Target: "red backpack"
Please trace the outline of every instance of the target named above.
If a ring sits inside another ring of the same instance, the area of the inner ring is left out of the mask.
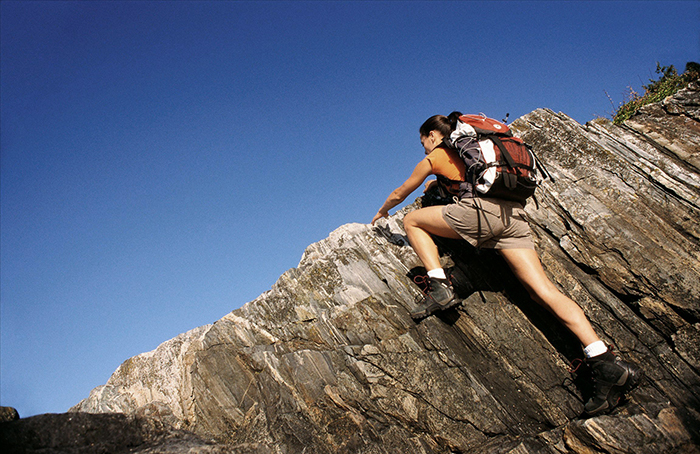
[[[460,185],[460,197],[465,195],[498,198],[526,203],[527,199],[533,195],[542,178],[538,169],[545,172],[530,149],[520,138],[514,137],[509,127],[505,124],[482,115],[460,115],[455,131],[445,141],[448,145],[456,150],[466,165],[466,181]]]

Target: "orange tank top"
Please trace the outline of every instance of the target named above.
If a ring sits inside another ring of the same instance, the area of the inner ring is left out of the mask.
[[[438,147],[431,152],[426,158],[431,165],[432,173],[436,175],[440,175],[444,177],[457,182],[461,181],[465,181],[465,173],[466,167],[463,161],[454,150]],[[458,184],[453,184],[454,187],[449,187],[450,192],[454,193],[459,190]]]

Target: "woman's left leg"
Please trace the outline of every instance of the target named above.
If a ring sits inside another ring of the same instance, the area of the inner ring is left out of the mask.
[[[462,238],[444,220],[442,214],[443,206],[433,206],[416,210],[406,215],[403,222],[406,233],[410,243],[416,253],[428,271],[441,268],[438,249],[431,235],[435,235],[447,238],[458,239]]]
[[[418,209],[406,215],[404,219],[404,227],[411,245],[427,270],[430,284],[423,299],[411,311],[411,316],[415,319],[421,319],[438,310],[446,309],[457,303],[453,289],[440,263],[438,248],[430,234],[448,238],[461,238],[442,218],[442,206],[436,206]]]

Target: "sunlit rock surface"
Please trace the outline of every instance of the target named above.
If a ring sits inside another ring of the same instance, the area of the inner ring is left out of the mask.
[[[585,366],[570,374],[570,364],[583,357],[579,344],[552,316],[535,304],[495,252],[474,250],[462,242],[440,241],[443,258],[463,302],[453,309],[416,323],[408,314],[421,292],[412,279],[421,272],[420,263],[404,237],[402,217],[421,204],[421,200],[374,227],[366,224],[346,224],[306,250],[297,268],[284,273],[270,291],[211,325],[196,328],[122,364],[106,383],[73,408],[74,412],[125,413],[124,432],[140,430],[134,421],[161,428],[156,441],[142,440],[131,452],[145,452],[159,443],[163,452],[325,453],[700,453],[700,125],[698,85],[693,85],[663,102],[647,107],[620,127],[601,119],[582,126],[565,115],[541,108],[513,122],[514,131],[532,145],[552,176],[526,208],[544,267],[552,280],[582,306],[599,334],[624,358],[642,365],[647,377],[627,401],[608,415],[587,419],[579,417],[589,390]],[[2,437],[19,434],[33,418],[3,424]],[[185,433],[189,444],[174,442]]]

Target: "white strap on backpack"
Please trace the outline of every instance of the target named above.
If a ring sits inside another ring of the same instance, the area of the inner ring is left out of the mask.
[[[483,193],[487,193],[491,187],[497,176],[497,167],[489,164],[496,162],[496,153],[493,141],[487,139],[479,141],[479,143],[483,160],[487,167],[481,175],[477,179],[477,181],[483,181],[483,183],[477,184],[475,187],[478,192]]]
[[[455,129],[450,135],[448,142],[453,148],[457,148],[456,142],[460,139],[465,137],[469,137],[476,138],[477,134],[475,129],[470,125],[461,121],[458,121]]]

